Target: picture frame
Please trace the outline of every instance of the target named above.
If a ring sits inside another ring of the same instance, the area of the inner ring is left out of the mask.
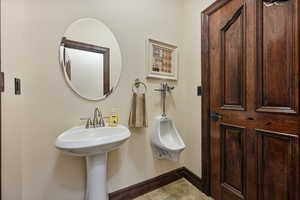
[[[147,42],[147,78],[163,79],[172,80],[178,80],[178,47],[174,45],[159,41],[151,39],[148,39]]]

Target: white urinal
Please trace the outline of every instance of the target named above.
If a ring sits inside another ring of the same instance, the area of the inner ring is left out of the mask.
[[[185,149],[185,145],[182,139],[175,126],[175,123],[169,118],[165,116],[160,116],[155,118],[155,126],[151,139],[151,143],[156,157],[160,159],[167,159],[175,161],[179,161],[180,153]]]

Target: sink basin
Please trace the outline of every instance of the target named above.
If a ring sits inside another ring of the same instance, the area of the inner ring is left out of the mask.
[[[131,135],[131,134],[127,127],[120,125],[116,127],[103,127],[86,129],[85,127],[75,127],[68,130],[63,133],[57,137],[55,145],[57,149],[61,150],[63,152],[73,156],[83,156],[86,158],[87,180],[86,182],[87,184],[85,195],[85,200],[108,200],[107,185],[106,179],[107,173],[107,153],[117,148],[127,140]]]
[[[105,153],[113,150],[117,148],[128,139],[131,135],[127,127],[120,125],[116,127],[103,127],[86,129],[85,127],[75,127],[68,130],[63,133],[57,137],[56,143],[56,147],[61,150],[67,153],[77,156],[85,156]]]

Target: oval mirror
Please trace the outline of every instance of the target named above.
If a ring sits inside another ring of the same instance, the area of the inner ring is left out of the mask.
[[[114,35],[106,25],[95,19],[85,18],[74,22],[69,26],[61,40],[59,52],[60,58],[60,63],[67,83],[74,92],[85,99],[94,101],[103,99],[110,95],[117,86],[121,71],[122,66],[121,53],[118,43]]]

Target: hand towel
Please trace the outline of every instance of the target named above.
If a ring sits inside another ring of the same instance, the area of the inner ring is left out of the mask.
[[[128,123],[129,127],[134,128],[144,128],[148,127],[147,115],[146,108],[146,100],[145,93],[141,94],[133,92],[132,102],[131,109]]]

